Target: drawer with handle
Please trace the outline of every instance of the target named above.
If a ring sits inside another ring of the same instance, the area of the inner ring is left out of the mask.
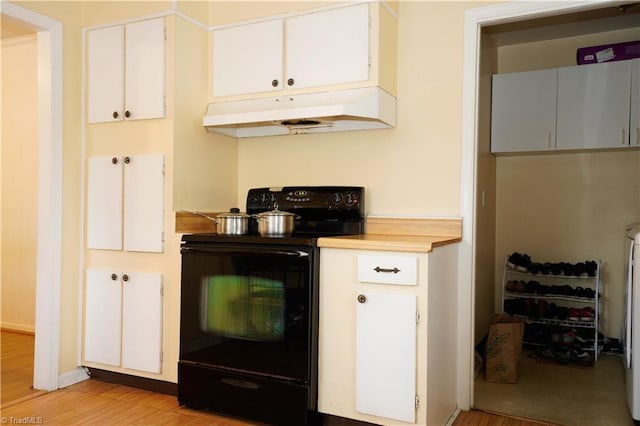
[[[358,255],[358,281],[363,282],[400,285],[417,285],[417,270],[418,260],[416,256]]]

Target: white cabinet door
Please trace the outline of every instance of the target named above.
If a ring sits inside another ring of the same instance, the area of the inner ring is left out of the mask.
[[[141,119],[162,118],[165,114],[165,27],[163,18],[158,18],[127,24],[126,29],[125,50],[126,54],[125,67],[125,119]]]
[[[640,59],[636,59],[632,61],[631,105],[630,132],[630,145],[633,146],[640,147]]]
[[[356,313],[356,408],[358,412],[415,423],[416,370],[416,296],[408,294],[382,293],[368,291],[358,294]]]
[[[164,243],[164,154],[142,154],[123,158],[107,156],[90,157],[88,161],[87,239],[87,248],[94,249],[121,250],[151,252],[162,252]]]
[[[162,301],[162,275],[149,273],[124,273],[115,271],[88,269],[86,277],[85,324],[84,360],[87,361],[151,372],[159,373],[161,369]]]
[[[124,27],[122,25],[88,31],[87,36],[88,49],[87,53],[88,69],[88,123],[106,122],[122,120],[122,112],[124,108]]]
[[[101,156],[88,158],[87,224],[87,249],[99,249],[122,250],[122,230],[123,218],[122,214],[123,200],[122,194],[123,186],[123,163],[121,158],[108,156]]]
[[[557,136],[557,145],[558,150],[593,148],[620,148],[629,146],[629,128],[631,81],[631,61],[612,62],[559,68],[558,73]]]
[[[213,96],[224,96],[280,90],[283,88],[283,23],[281,19],[267,21],[213,31],[213,49],[212,53],[213,63]]]
[[[303,15],[287,19],[286,24],[286,53],[287,87],[300,88],[364,81],[369,79],[369,4],[361,4],[354,6]]]
[[[122,287],[119,274],[110,271],[91,269],[87,269],[86,274],[85,323],[84,332],[84,360],[115,366],[120,366],[121,342],[121,317]]]
[[[556,107],[557,69],[549,69],[526,72],[498,74],[493,76],[492,97],[491,152],[496,153],[507,152],[547,151],[556,149]]]
[[[162,330],[162,278],[161,274],[139,273],[127,273],[128,280],[123,283],[122,316],[122,367],[149,372],[161,373]]]
[[[131,251],[154,252],[162,252],[164,240],[164,154],[145,154],[125,158],[124,191],[124,250]]]
[[[120,121],[126,119],[163,118],[165,113],[165,41],[164,18],[157,18],[124,25],[120,25],[88,31],[87,35],[88,49],[87,55],[88,69],[88,123],[94,123]]]

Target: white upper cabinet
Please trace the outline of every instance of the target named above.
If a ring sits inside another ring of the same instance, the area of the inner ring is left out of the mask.
[[[629,146],[629,129],[631,82],[631,60],[558,68],[557,136],[557,150],[594,148],[621,148]]]
[[[213,59],[212,96],[217,97],[279,91],[287,89],[299,89],[365,81],[370,77],[370,43],[369,4],[360,4],[347,7],[225,28],[213,31]]]
[[[97,156],[89,158],[88,165],[87,234],[87,248],[151,252],[162,252],[164,240],[164,154],[146,154],[126,157]]]
[[[275,91],[282,89],[283,71],[283,41],[284,25],[281,19],[273,20],[217,30],[213,32],[213,90],[214,96],[224,96],[248,93]]]
[[[295,88],[304,88],[362,81],[369,79],[369,8],[367,3],[340,9],[297,16],[286,21],[286,86]]]
[[[640,147],[640,59],[636,59],[632,61],[632,71],[631,94],[630,140],[630,146]]]
[[[557,69],[548,69],[528,72],[497,74],[493,76],[492,95],[491,152],[518,152],[555,150],[557,73]]]
[[[162,118],[165,114],[165,30],[163,17],[143,21],[92,30],[87,32],[88,92],[88,123],[110,122],[130,119],[141,119]]]

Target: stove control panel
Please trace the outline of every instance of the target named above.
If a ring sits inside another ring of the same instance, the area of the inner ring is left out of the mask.
[[[347,186],[306,186],[304,187],[260,188],[249,189],[247,200],[247,213],[252,214],[272,210],[277,206],[278,210],[289,211],[294,211],[298,214],[302,214],[306,211],[313,211],[315,216],[322,215],[322,211],[329,217],[344,214],[352,217],[356,216],[364,217],[364,188]]]

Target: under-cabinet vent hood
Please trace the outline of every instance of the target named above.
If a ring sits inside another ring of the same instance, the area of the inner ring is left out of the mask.
[[[286,95],[270,98],[212,103],[208,105],[207,113],[203,120],[204,126],[210,131],[239,138],[250,137],[344,131],[391,128],[395,126],[396,116],[396,98],[378,87],[361,88],[308,94]]]

